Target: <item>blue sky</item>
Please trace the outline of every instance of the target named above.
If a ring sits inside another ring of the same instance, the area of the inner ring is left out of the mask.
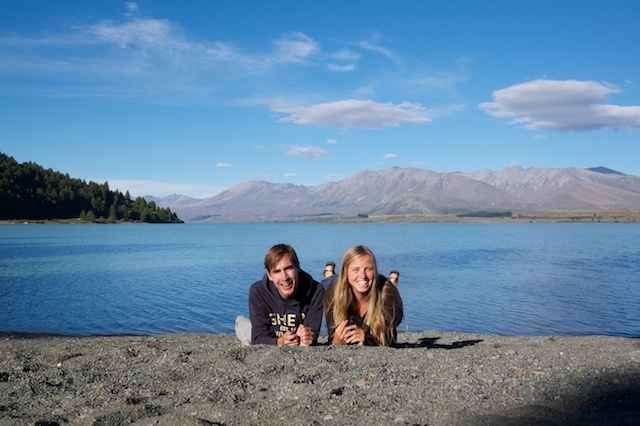
[[[0,4],[0,150],[20,162],[31,161],[78,178],[109,183],[111,188],[137,195],[165,196],[174,193],[205,199],[238,183],[253,180],[313,185],[344,179],[364,169],[415,167],[441,172],[499,170],[510,167],[607,167],[640,176],[640,2],[634,0],[436,1],[226,1],[87,1],[3,0]]]

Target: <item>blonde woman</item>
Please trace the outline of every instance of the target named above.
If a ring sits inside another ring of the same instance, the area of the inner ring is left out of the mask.
[[[375,257],[369,248],[362,246],[356,246],[348,250],[343,257],[337,280],[328,286],[323,301],[328,332],[329,343],[338,345],[345,344],[370,345],[392,346],[396,343],[397,335],[396,329],[403,317],[403,310],[402,301],[396,287],[383,276],[378,274]]]

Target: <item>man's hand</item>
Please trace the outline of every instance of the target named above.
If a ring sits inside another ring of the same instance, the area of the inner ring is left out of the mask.
[[[296,346],[300,345],[300,337],[296,334],[290,333],[292,332],[287,331],[284,335],[277,339],[277,344],[279,345],[292,346]]]
[[[299,342],[300,346],[311,346],[314,341],[314,334],[313,330],[309,327],[302,324],[300,324],[295,334],[299,337]]]

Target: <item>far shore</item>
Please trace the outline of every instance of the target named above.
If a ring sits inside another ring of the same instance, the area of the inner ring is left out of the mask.
[[[365,216],[314,218],[304,220],[308,222],[362,222],[385,223],[535,223],[640,223],[640,208],[632,208],[605,210],[548,211],[512,211],[511,217],[484,217],[455,214],[418,214],[396,215],[371,215]]]
[[[547,211],[511,211],[511,217],[482,217],[470,215],[462,215],[454,213],[448,214],[409,214],[387,215],[368,215],[362,214],[350,216],[341,215],[329,216],[317,216],[287,220],[260,221],[267,224],[271,222],[286,223],[640,223],[640,207],[632,208],[601,210]],[[86,223],[77,218],[67,219],[35,220],[27,219],[10,219],[0,220],[0,224],[81,224]],[[186,222],[190,223],[208,223],[206,222]],[[235,221],[230,220],[223,223],[230,223]]]

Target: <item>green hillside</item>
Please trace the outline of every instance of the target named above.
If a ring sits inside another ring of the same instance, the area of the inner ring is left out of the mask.
[[[130,222],[167,223],[183,223],[169,208],[159,208],[153,201],[148,203],[141,196],[132,201],[128,192],[124,195],[118,191],[110,191],[107,183],[99,184],[69,177],[69,175],[44,168],[31,162],[21,164],[11,157],[0,152],[0,220],[43,220],[78,219],[82,221],[104,223]]]

